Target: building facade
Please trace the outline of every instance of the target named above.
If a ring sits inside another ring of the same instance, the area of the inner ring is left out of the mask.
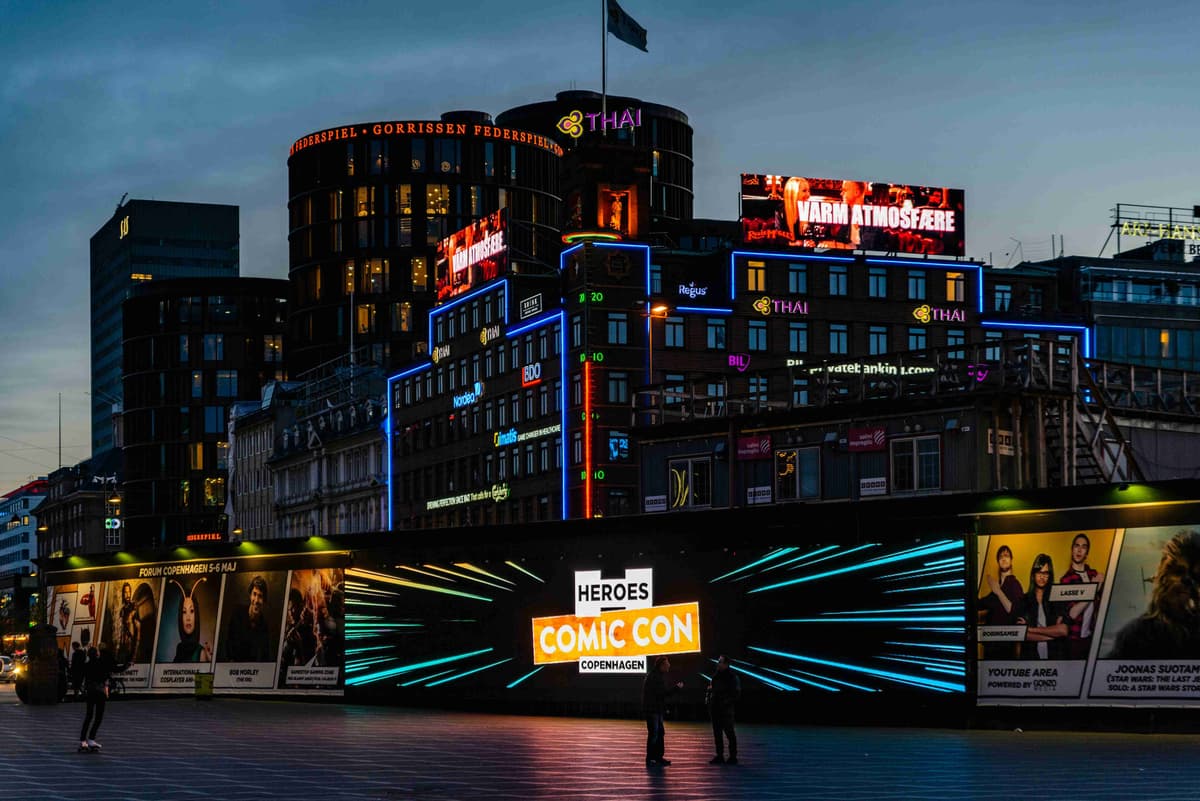
[[[455,231],[499,209],[507,209],[512,263],[514,272],[553,272],[559,246],[558,162],[563,149],[549,136],[499,125],[483,112],[448,112],[436,121],[396,121],[360,123],[314,132],[294,142],[289,157],[289,277],[292,287],[290,373],[297,378],[354,350],[366,349],[369,361],[382,367],[406,363],[429,346],[422,323],[435,302],[437,244]]]
[[[135,286],[155,280],[192,277],[236,277],[239,273],[239,230],[237,206],[133,199],[121,203],[108,221],[91,238],[90,292],[91,296],[91,341],[92,455],[120,446],[114,439],[114,417],[120,414],[123,388],[121,380],[122,358],[122,304]]]
[[[128,546],[178,544],[205,538],[225,538],[228,456],[227,423],[229,406],[239,401],[260,400],[263,385],[283,379],[288,286],[285,281],[259,278],[202,280],[188,279],[151,283],[138,287],[124,306],[125,339],[124,382],[126,440],[124,450],[125,535]]]
[[[37,511],[46,499],[49,485],[45,477],[31,482],[0,497],[0,577],[12,575],[27,575],[36,572],[34,561],[38,554],[38,539],[39,517]]]

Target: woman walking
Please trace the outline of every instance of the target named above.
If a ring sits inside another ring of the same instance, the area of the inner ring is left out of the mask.
[[[98,751],[101,747],[95,738],[102,721],[109,692],[109,682],[115,667],[112,657],[107,646],[102,644],[99,648],[93,646],[88,649],[88,656],[83,671],[83,684],[86,703],[86,712],[80,735],[80,750]]]

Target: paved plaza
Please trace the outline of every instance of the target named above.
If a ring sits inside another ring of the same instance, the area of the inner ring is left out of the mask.
[[[1045,798],[1194,800],[1200,793],[1200,735],[1128,733],[740,725],[742,765],[710,767],[711,729],[699,722],[667,722],[667,754],[672,766],[647,770],[643,763],[644,727],[639,720],[491,715],[278,700],[166,698],[121,699],[111,702],[100,735],[102,754],[76,753],[82,703],[36,706],[19,703],[9,684],[0,688],[0,784],[4,798],[16,801],[166,799],[361,799],[365,801],[466,801],[470,799],[573,799],[579,801],[703,801],[731,799],[946,800],[1023,796]]]

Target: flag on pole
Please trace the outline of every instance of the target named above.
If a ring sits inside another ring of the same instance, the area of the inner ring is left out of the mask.
[[[647,30],[641,26],[629,15],[623,10],[616,0],[607,0],[607,26],[608,32],[620,40],[647,53]]]

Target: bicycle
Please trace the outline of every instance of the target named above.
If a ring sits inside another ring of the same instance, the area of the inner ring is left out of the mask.
[[[126,688],[123,678],[118,676],[114,676],[109,679],[109,699],[111,700],[126,692]]]

